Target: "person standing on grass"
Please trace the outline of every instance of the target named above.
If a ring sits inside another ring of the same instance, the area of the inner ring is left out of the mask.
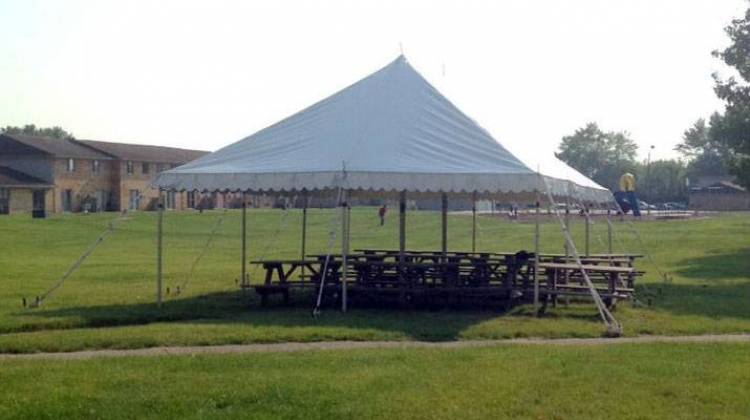
[[[627,172],[621,176],[619,182],[620,189],[626,196],[635,217],[640,217],[641,215],[638,202],[635,191],[635,178],[633,174]]]
[[[387,205],[383,204],[378,210],[378,214],[380,221],[380,225],[383,226],[384,224],[386,214],[387,210]]]

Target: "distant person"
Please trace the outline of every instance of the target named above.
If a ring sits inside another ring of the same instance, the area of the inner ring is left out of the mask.
[[[633,174],[627,172],[621,176],[619,182],[620,191],[624,194],[628,201],[635,217],[640,217],[641,215],[638,202],[635,191],[635,178]]]
[[[385,217],[387,212],[387,205],[383,204],[378,210],[378,214],[380,221],[380,225],[383,226],[385,221]]]

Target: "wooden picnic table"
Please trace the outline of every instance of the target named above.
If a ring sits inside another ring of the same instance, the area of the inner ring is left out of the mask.
[[[367,299],[378,296],[397,296],[400,302],[410,301],[415,296],[421,296],[425,299],[442,299],[449,302],[453,299],[484,299],[488,302],[509,301],[516,299],[528,301],[531,295],[535,256],[524,251],[513,253],[485,253],[424,251],[372,250],[358,249],[347,255],[348,279],[352,294]],[[324,295],[338,298],[341,294],[343,270],[343,255],[338,254],[311,254],[302,259],[286,259],[250,262],[262,266],[265,271],[264,284],[253,286],[265,305],[269,295],[282,294],[287,303],[290,288],[316,288],[324,278]],[[581,257],[581,261],[600,295],[608,301],[632,295],[634,277],[641,274],[632,267],[635,256],[594,255]],[[547,298],[559,296],[586,296],[590,292],[583,284],[580,267],[563,254],[542,254],[539,258],[540,277],[547,279],[540,287],[540,293]],[[326,273],[322,273],[327,259],[329,264]],[[625,277],[627,284],[622,284]]]
[[[265,271],[265,278],[263,286],[254,286],[256,293],[261,294],[261,302],[264,307],[267,303],[268,295],[282,293],[285,303],[289,303],[289,286],[292,282],[292,278],[295,272],[299,269],[304,268],[309,271],[309,282],[304,278],[300,277],[296,282],[300,286],[307,282],[309,286],[320,283],[325,262],[318,259],[294,260],[279,260],[251,261],[250,263],[254,265],[262,265]],[[339,268],[342,264],[334,259],[330,259],[328,265],[325,276],[326,282],[332,281],[336,284],[339,280]],[[274,273],[277,278],[277,283],[274,283]]]
[[[566,263],[539,263],[539,268],[545,270],[547,279],[547,289],[555,290],[559,288],[564,289],[570,289],[577,288],[576,285],[572,285],[568,282],[573,275],[582,274],[582,270],[585,270],[587,274],[601,274],[605,280],[607,284],[605,289],[608,295],[605,299],[606,305],[612,305],[613,301],[612,296],[616,296],[618,292],[627,293],[633,293],[629,283],[627,287],[623,285],[621,276],[624,275],[632,276],[635,270],[631,267],[606,265],[600,264],[585,264],[581,265]],[[589,279],[594,283],[597,277],[589,275]],[[582,284],[579,286],[588,287]]]

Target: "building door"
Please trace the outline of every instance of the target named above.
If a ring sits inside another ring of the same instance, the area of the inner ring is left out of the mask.
[[[0,188],[0,215],[6,215],[10,213],[10,189],[6,188]]]
[[[32,217],[37,218],[42,218],[46,217],[46,199],[45,201],[46,191],[44,190],[33,190],[32,195],[32,203],[33,207],[32,212]]]
[[[129,190],[129,209],[132,210],[138,210],[140,207],[140,195],[138,190]]]
[[[72,210],[72,203],[73,199],[72,190],[68,189],[67,190],[63,190],[61,193],[61,197],[62,209],[64,212],[71,212]]]
[[[165,201],[166,201],[165,205],[166,209],[175,209],[175,192],[173,191],[167,191],[165,195]]]

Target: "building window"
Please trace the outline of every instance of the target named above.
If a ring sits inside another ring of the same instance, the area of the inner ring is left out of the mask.
[[[67,161],[67,172],[74,172],[75,170],[75,162],[73,158],[69,158]]]
[[[73,195],[72,190],[68,189],[61,191],[61,197],[62,209],[64,212],[68,212],[72,211],[73,197]]]
[[[169,191],[165,193],[166,209],[175,209],[175,192],[173,191]]]
[[[192,209],[197,207],[196,206],[196,198],[197,192],[195,191],[188,191],[187,194],[187,207]]]
[[[142,165],[142,173],[144,174],[148,174],[150,171],[150,164],[146,162],[145,161]]]
[[[92,163],[92,172],[95,174],[99,174],[100,172],[100,162],[97,160],[93,160]]]
[[[133,174],[134,170],[134,166],[132,161],[127,161],[126,164],[126,173],[129,174]]]
[[[129,190],[129,207],[128,205],[129,210],[138,210],[140,207],[140,192],[137,190]]]
[[[6,188],[0,188],[0,214],[10,214],[10,189]]]

